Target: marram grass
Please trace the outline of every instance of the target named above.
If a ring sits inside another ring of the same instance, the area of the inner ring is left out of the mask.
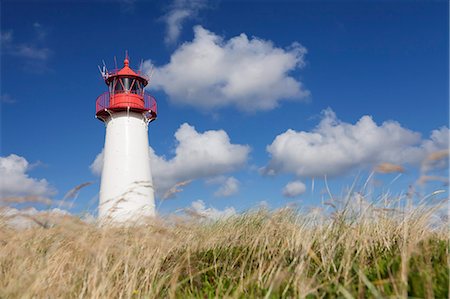
[[[46,225],[23,230],[18,230],[8,227],[4,218],[0,227],[0,298],[337,298],[403,298],[407,297],[428,298],[449,298],[448,239],[447,224],[431,225],[430,218],[436,211],[424,205],[401,209],[381,208],[362,204],[336,208],[333,213],[315,209],[305,212],[289,209],[270,212],[264,209],[213,222],[188,218],[157,220],[135,227],[101,227],[83,222],[74,217],[65,216],[50,226]]]

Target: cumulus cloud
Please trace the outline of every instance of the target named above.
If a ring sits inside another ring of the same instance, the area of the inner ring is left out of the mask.
[[[245,33],[227,40],[197,25],[194,29],[195,36],[193,41],[182,44],[172,55],[168,64],[155,68],[149,60],[144,63],[144,70],[149,74],[153,71],[151,88],[164,91],[173,103],[192,106],[199,109],[206,110],[216,109],[227,106],[234,106],[241,110],[248,111],[269,110],[278,106],[279,102],[285,100],[298,101],[304,99],[309,95],[309,91],[304,88],[299,80],[290,75],[291,72],[303,67],[305,63],[304,58],[307,50],[297,42],[285,49],[276,47],[272,42],[254,37],[250,39]]]
[[[49,184],[46,179],[38,179],[30,177],[27,172],[30,170],[30,164],[25,158],[14,154],[4,157],[0,157],[0,197],[5,199],[19,197],[35,199],[31,201],[43,202],[46,198],[55,194],[55,190]]]
[[[207,6],[207,0],[176,0],[171,4],[169,12],[162,18],[166,24],[166,35],[164,40],[166,44],[172,44],[176,43],[181,33],[182,28],[184,23],[187,19],[191,19],[197,17],[199,11]]]
[[[240,181],[233,177],[227,177],[229,178],[225,178],[222,184],[219,188],[214,194],[214,196],[221,197],[228,197],[236,194],[240,191],[239,190]]]
[[[219,210],[212,207],[208,208],[207,209],[205,204],[202,200],[199,200],[192,202],[191,207],[186,209],[185,210],[186,213],[192,216],[197,217],[204,218],[210,220],[216,220],[221,219],[228,218],[237,214],[235,209],[232,207],[228,207],[223,210]]]
[[[395,121],[387,121],[378,126],[370,116],[366,115],[354,124],[346,123],[339,120],[331,109],[326,109],[322,115],[322,119],[316,128],[310,132],[289,130],[277,136],[267,149],[271,156],[271,160],[264,170],[265,174],[291,173],[301,177],[337,176],[359,167],[372,167],[381,163],[390,163],[398,165],[410,164],[417,165],[429,154],[443,149],[447,150],[449,145],[449,130],[446,126],[433,131],[429,139],[424,140],[419,133],[405,128]]]
[[[282,192],[285,197],[288,197],[293,198],[298,196],[302,194],[306,191],[306,187],[304,183],[300,181],[296,180],[298,181],[294,181],[290,182],[284,187]]]
[[[202,178],[206,178],[230,172],[240,168],[246,163],[250,149],[247,145],[232,144],[227,133],[222,130],[212,130],[201,133],[197,132],[194,127],[186,123],[175,132],[175,137],[178,143],[175,150],[175,156],[170,159],[155,154],[153,150],[150,150],[151,162],[154,179],[154,183],[158,191],[162,190],[166,190],[178,182],[183,181]]]
[[[180,127],[175,134],[176,143],[175,153],[174,157],[167,159],[166,157],[157,155],[152,148],[149,148],[153,180],[156,191],[161,196],[167,193],[174,186],[182,182],[193,180],[213,177],[234,171],[242,167],[246,163],[250,149],[247,145],[232,144],[228,135],[224,130],[212,130],[201,133],[196,131],[194,127],[184,122]],[[103,166],[103,153],[100,153],[90,166],[93,173],[100,174]]]

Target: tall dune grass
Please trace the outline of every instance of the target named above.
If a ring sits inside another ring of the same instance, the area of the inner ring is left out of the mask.
[[[94,223],[86,223],[73,216],[62,216],[57,219],[37,219],[38,227],[18,230],[7,225],[8,220],[3,216],[0,227],[0,298],[337,298],[381,298],[392,297],[449,298],[448,237],[448,224],[445,219],[438,224],[432,220],[439,205],[385,204],[371,204],[360,195],[358,201],[353,197],[342,202],[334,200],[327,203],[327,209],[316,208],[311,210],[281,209],[276,211],[258,210],[216,221],[186,217],[150,220],[147,224],[134,227],[100,227]]]

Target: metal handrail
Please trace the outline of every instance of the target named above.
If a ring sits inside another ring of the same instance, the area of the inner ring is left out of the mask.
[[[108,109],[111,109],[110,104],[111,97],[112,95],[107,91],[102,94],[97,98],[96,103],[96,114],[100,112],[100,111],[104,111]],[[157,103],[155,98],[150,94],[146,92],[145,91],[143,95],[144,105],[143,110],[146,111],[152,111],[156,116],[157,112]],[[122,104],[136,104],[133,102],[125,102],[121,101]],[[132,108],[136,108],[131,106],[130,106]],[[133,94],[137,94],[135,93],[130,93]]]

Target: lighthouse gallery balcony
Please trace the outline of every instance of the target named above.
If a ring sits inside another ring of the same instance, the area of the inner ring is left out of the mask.
[[[97,98],[96,103],[96,117],[103,121],[107,119],[111,112],[122,111],[132,111],[137,112],[144,113],[147,118],[151,121],[155,120],[157,116],[157,104],[155,98],[147,92],[143,92],[144,95],[131,92],[122,92],[118,93],[116,90],[114,94],[112,94],[108,91],[102,94]]]

